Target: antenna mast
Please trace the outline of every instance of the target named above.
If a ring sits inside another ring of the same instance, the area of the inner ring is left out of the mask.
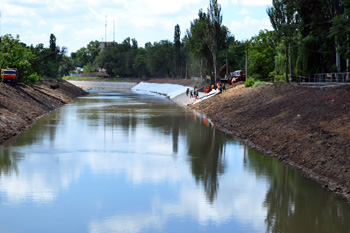
[[[113,42],[115,42],[115,20],[113,20]]]
[[[105,44],[107,41],[107,14],[105,17]]]

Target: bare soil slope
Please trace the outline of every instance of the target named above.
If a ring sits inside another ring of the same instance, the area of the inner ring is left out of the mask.
[[[220,95],[192,106],[196,110],[203,111],[213,122],[219,128],[241,139],[260,150],[277,158],[301,170],[308,176],[323,184],[326,188],[339,194],[350,200],[350,86],[313,86],[290,84],[281,84],[277,85],[267,85],[252,89],[245,89],[241,86],[237,86]]]
[[[38,118],[60,107],[65,104],[70,103],[77,97],[87,94],[85,91],[65,81],[60,82],[50,81],[44,81],[43,84],[37,84],[32,87],[21,84],[14,84],[0,83],[0,144],[23,131],[28,130]]]

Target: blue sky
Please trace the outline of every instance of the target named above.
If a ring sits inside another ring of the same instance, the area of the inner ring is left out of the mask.
[[[206,12],[210,0],[178,0],[174,1],[154,0],[0,0],[1,22],[0,34],[20,35],[20,40],[29,45],[42,43],[48,47],[51,32],[56,36],[58,45],[67,47],[69,54],[88,44],[91,40],[105,40],[105,22],[107,18],[107,41],[121,42],[128,37],[136,39],[142,48],[147,41],[151,43],[165,39],[173,41],[174,29],[176,23],[180,25],[182,38],[192,22],[197,17],[199,8]],[[273,30],[265,9],[272,4],[272,0],[217,0],[222,8],[223,24],[228,27],[237,40],[249,39],[263,29]]]

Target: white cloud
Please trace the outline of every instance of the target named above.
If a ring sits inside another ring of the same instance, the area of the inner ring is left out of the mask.
[[[271,30],[272,30],[271,24],[269,20],[270,19],[265,18],[260,20],[252,18],[248,16],[246,16],[243,21],[232,21],[229,27],[230,31],[236,36],[236,39],[241,40],[249,39],[253,36],[258,34],[260,30],[266,29]]]
[[[53,32],[56,36],[64,33],[68,27],[67,25],[63,24],[58,24],[54,25],[52,29],[52,34]]]
[[[240,15],[249,15],[252,13],[245,8],[241,8],[243,9],[239,12],[237,13]]]
[[[272,5],[272,0],[240,0],[240,2],[242,5],[251,6],[259,6]],[[237,0],[236,1],[237,3]]]
[[[47,24],[47,23],[44,19],[41,19],[40,21],[39,19],[38,26],[46,26]]]

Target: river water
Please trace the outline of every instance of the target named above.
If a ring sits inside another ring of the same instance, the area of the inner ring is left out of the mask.
[[[73,104],[65,106],[40,119],[31,130],[13,139],[0,147],[0,232],[36,233],[41,232],[59,233],[68,232],[80,233],[125,232],[129,233],[148,232],[281,232],[350,232],[350,206],[344,200],[325,190],[318,184],[304,177],[297,171],[237,141],[214,128],[207,118],[190,110],[178,107],[164,97],[125,92],[92,91],[89,96],[80,98]]]

